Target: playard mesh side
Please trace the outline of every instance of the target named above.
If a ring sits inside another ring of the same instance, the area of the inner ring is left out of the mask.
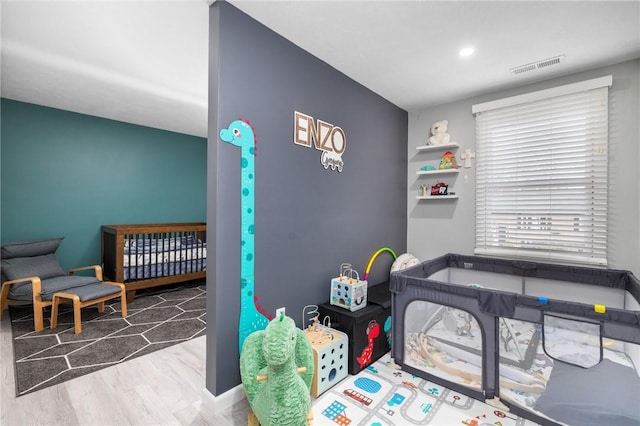
[[[640,408],[637,403],[640,387],[640,283],[629,271],[591,269],[450,254],[392,274],[393,338],[392,357],[404,370],[481,400],[498,397],[516,414],[541,423],[640,425]]]

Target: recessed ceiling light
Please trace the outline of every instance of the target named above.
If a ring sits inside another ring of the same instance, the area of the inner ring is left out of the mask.
[[[472,47],[465,47],[460,50],[459,53],[460,56],[465,57],[472,55],[474,52],[474,48]]]

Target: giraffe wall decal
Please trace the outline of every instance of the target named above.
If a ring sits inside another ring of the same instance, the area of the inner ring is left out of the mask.
[[[240,296],[239,349],[241,353],[244,341],[248,335],[255,331],[265,329],[269,322],[264,310],[260,311],[260,305],[256,306],[257,297],[255,293],[254,283],[255,237],[255,168],[256,142],[254,132],[248,121],[241,119],[231,122],[228,127],[220,131],[220,140],[241,148],[241,247]]]

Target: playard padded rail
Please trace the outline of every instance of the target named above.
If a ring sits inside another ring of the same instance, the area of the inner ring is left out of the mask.
[[[607,352],[606,343],[616,342],[617,346],[622,348],[619,353],[627,359],[627,366],[640,368],[640,281],[630,271],[612,270],[518,261],[454,254],[445,255],[390,275],[390,288],[392,295],[392,357],[404,370],[481,400],[498,397],[517,414],[543,424],[555,424],[553,416],[544,415],[528,406],[505,402],[506,390],[501,392],[506,372],[510,367],[504,361],[504,327],[522,324],[529,325],[532,333],[538,333],[531,346],[538,346],[537,336],[541,336],[537,358],[546,358],[547,349],[544,345],[545,320],[551,325],[551,317],[586,325],[595,325],[596,350],[600,350],[600,361],[608,361],[601,355]],[[433,376],[433,353],[451,348],[450,354],[466,352],[461,359],[478,363],[477,375],[462,375],[468,383],[470,377],[477,379],[475,388],[447,378],[447,374]],[[439,340],[434,333],[447,333],[445,325],[434,326],[443,316],[436,317],[434,310],[440,314],[444,311],[451,331],[451,318],[468,316],[467,327],[476,327],[479,350],[471,354],[469,349],[451,342],[469,341],[461,327],[457,328],[458,336],[447,340]],[[417,346],[425,356],[425,362],[414,363],[409,354]],[[631,374],[633,391],[640,385],[640,378]],[[550,390],[552,383],[548,374],[543,384]],[[607,405],[607,414],[619,410],[615,406]],[[604,407],[598,405],[594,410],[600,415]],[[433,344],[436,349],[430,353],[427,344]],[[573,391],[566,389],[566,397],[571,398]],[[564,362],[555,362],[559,372]],[[640,413],[634,414],[640,425]],[[599,362],[600,366],[603,370],[606,362]],[[415,326],[421,320],[423,327]],[[606,423],[616,424],[609,419]]]
[[[552,295],[544,296],[532,296],[524,294],[509,293],[490,288],[451,286],[452,283],[437,281],[429,278],[437,272],[447,268],[454,268],[511,275],[522,277],[523,290],[527,285],[527,279],[533,278],[582,284],[621,290],[630,293],[640,304],[640,280],[628,271],[548,264],[453,254],[448,254],[394,274],[390,284],[391,291],[396,294],[402,294],[408,286],[420,286],[468,297],[477,297],[485,311],[501,316],[512,315],[517,305],[539,308],[541,310],[546,310],[636,326],[640,326],[640,311],[633,311],[604,306],[607,310],[603,313],[597,312],[601,305],[597,304],[590,305],[563,300],[554,300]]]

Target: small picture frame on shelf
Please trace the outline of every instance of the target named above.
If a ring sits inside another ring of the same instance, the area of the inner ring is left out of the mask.
[[[443,182],[439,182],[432,186],[431,191],[431,196],[438,196],[449,195],[448,192],[448,185]]]

